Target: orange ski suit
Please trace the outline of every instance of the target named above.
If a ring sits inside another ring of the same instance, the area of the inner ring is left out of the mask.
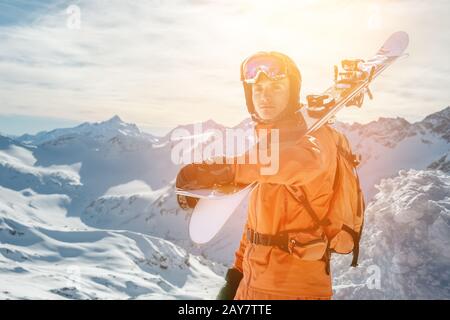
[[[250,195],[246,223],[239,247],[235,254],[234,267],[244,274],[234,298],[239,300],[268,299],[330,299],[332,295],[331,275],[327,270],[327,262],[323,260],[304,260],[276,246],[268,246],[251,243],[247,238],[247,228],[252,229],[258,233],[272,235],[287,230],[313,228],[315,223],[302,204],[287,189],[301,186],[315,213],[321,218],[325,216],[330,204],[336,167],[336,146],[329,130],[323,127],[308,136],[304,135],[305,125],[302,117],[298,114],[298,119],[290,119],[274,125],[266,125],[258,124],[255,129],[257,134],[261,128],[279,128],[279,168],[276,174],[262,175],[260,170],[263,165],[246,163],[222,164],[209,165],[208,169],[204,166],[199,170],[194,170],[194,165],[185,166],[180,173],[202,186],[210,186],[214,183],[232,182],[242,184],[258,183]]]

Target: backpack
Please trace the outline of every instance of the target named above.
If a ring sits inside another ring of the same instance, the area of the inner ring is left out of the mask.
[[[346,254],[353,253],[353,259],[351,265],[356,268],[359,254],[359,244],[363,227],[365,206],[364,196],[360,184],[357,168],[361,160],[360,156],[353,154],[348,140],[345,135],[328,125],[326,127],[335,141],[337,148],[337,163],[333,187],[333,192],[329,208],[326,214],[322,217],[318,217],[315,213],[310,204],[302,187],[300,187],[301,194],[297,192],[291,192],[304,207],[316,225],[323,230],[327,239],[327,250],[325,260],[329,262],[330,253]]]

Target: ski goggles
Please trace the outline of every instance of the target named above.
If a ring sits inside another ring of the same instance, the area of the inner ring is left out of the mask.
[[[288,71],[287,64],[284,57],[276,55],[275,53],[261,53],[252,56],[248,58],[243,62],[241,72],[241,81],[250,84],[254,84],[257,80],[261,73],[263,73],[270,79],[275,81],[288,77]]]

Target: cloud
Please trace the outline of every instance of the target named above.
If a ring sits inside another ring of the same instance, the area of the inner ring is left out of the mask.
[[[239,76],[239,64],[246,55],[259,50],[280,50],[289,54],[299,63],[304,79],[303,94],[321,91],[331,84],[333,64],[348,56],[370,56],[392,31],[403,29],[409,32],[412,40],[409,58],[398,63],[374,84],[377,107],[368,113],[359,112],[358,122],[367,122],[379,116],[394,114],[420,117],[430,111],[422,106],[438,108],[449,103],[447,58],[449,42],[445,35],[450,23],[445,17],[450,5],[444,1],[426,3],[418,1],[279,1],[202,1],[198,0],[136,1],[57,1],[44,13],[40,9],[30,24],[8,24],[0,27],[0,114],[46,115],[82,121],[103,119],[118,113],[129,121],[149,126],[174,126],[181,123],[195,122],[212,118],[222,123],[234,125],[247,116]],[[81,29],[67,28],[68,17],[65,8],[74,3],[81,9]],[[374,3],[379,6],[380,26],[372,30],[368,23]]]

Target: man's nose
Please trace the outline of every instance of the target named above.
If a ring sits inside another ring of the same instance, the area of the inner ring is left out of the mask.
[[[272,97],[272,90],[268,89],[264,89],[261,96],[261,100],[265,102],[270,102],[270,101]]]

